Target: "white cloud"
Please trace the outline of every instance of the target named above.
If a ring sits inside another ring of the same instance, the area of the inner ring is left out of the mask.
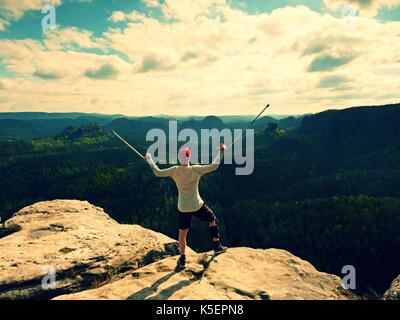
[[[226,5],[226,0],[203,0],[199,1],[187,0],[165,0],[161,7],[162,12],[167,18],[172,19],[176,19],[181,21],[188,22],[193,21],[197,17],[201,15],[208,14],[212,12],[213,7],[220,5]]]
[[[358,17],[354,28],[348,29],[340,18],[312,11],[303,6],[281,8],[270,13],[252,14],[232,8],[224,2],[206,0],[200,4],[187,3],[195,9],[189,13],[179,10],[173,1],[166,1],[162,5],[171,19],[168,23],[150,17],[138,16],[136,11],[121,15],[126,23],[122,27],[110,29],[101,39],[95,38],[89,31],[72,28],[57,30],[43,42],[31,40],[0,40],[0,58],[9,70],[19,76],[8,80],[2,94],[8,98],[0,104],[0,110],[30,108],[38,110],[44,106],[56,106],[58,110],[96,111],[131,114],[209,114],[213,113],[238,114],[257,113],[259,104],[270,103],[275,113],[304,113],[355,105],[392,102],[400,86],[397,74],[400,69],[399,22],[380,22],[370,17]],[[134,64],[129,64],[115,55],[106,54],[110,48],[127,56]],[[83,48],[97,48],[102,50],[102,54],[79,52],[76,46]],[[340,85],[340,79],[346,79],[346,83]],[[71,37],[75,39],[75,46],[70,42]]]
[[[81,30],[72,26],[67,28],[62,28],[50,29],[45,32],[45,37],[44,42],[47,49],[54,50],[63,48],[66,49],[70,49],[74,46],[87,49],[100,48],[104,48],[105,46],[104,40],[99,38],[94,38],[92,32],[85,30]]]
[[[55,6],[60,4],[62,0],[23,0],[19,1],[11,0],[0,0],[0,6],[2,9],[3,14],[12,17],[16,19],[20,18],[26,11],[31,10],[41,10],[42,7],[46,5],[51,5]]]
[[[110,17],[109,18],[110,21],[117,22],[122,22],[126,20],[126,14],[124,12],[120,11],[114,11]]]
[[[376,16],[380,8],[385,6],[389,8],[394,8],[400,5],[399,0],[324,0],[325,5],[332,10],[340,10],[344,6],[348,6],[352,7],[357,11],[359,11],[361,15],[372,16]]]
[[[142,1],[146,6],[152,8],[161,6],[160,5],[160,4],[159,0],[142,0]]]
[[[3,19],[0,18],[0,32],[5,30],[5,29],[7,25],[7,21]]]
[[[141,21],[147,18],[146,17],[144,14],[134,11],[128,14],[121,11],[114,11],[110,17],[109,16],[109,20],[116,23],[120,22],[135,21]]]
[[[6,27],[11,21],[14,21],[19,19],[23,16],[26,11],[33,10],[41,10],[44,5],[50,5],[57,6],[61,4],[61,0],[17,0],[19,1],[11,0],[0,0],[0,31]]]
[[[6,66],[8,70],[17,74],[27,79],[33,79],[32,76],[38,77],[43,79],[52,80],[62,78],[70,80],[82,78],[88,69],[94,70],[105,64],[111,64],[117,70],[125,70],[131,66],[115,55],[100,55],[93,53],[80,52],[63,46],[56,45],[52,41],[48,47],[46,41],[43,43],[35,40],[10,40],[4,39],[0,41],[0,58]]]
[[[127,15],[127,19],[131,21],[141,21],[145,19],[146,17],[145,15],[140,13],[136,11],[135,11],[131,12],[131,13]]]

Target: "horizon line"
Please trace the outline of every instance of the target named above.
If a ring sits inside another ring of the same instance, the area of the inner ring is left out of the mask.
[[[107,113],[95,112],[73,111],[0,111],[0,114],[12,113],[16,114],[29,113],[59,114],[70,114],[77,113],[89,115],[113,116],[132,117],[140,118],[147,117],[175,117],[179,118],[186,117],[205,117],[209,116],[224,117],[235,117],[254,116],[258,113],[250,114],[227,114],[223,115],[219,114],[204,114],[200,115],[192,114],[183,115],[169,114],[158,114],[136,115],[128,115],[120,113]],[[270,113],[263,115],[266,116],[291,117],[289,116],[297,117],[309,115],[317,114],[328,111],[338,111],[355,108],[376,107],[382,107],[395,105],[399,105],[400,102],[395,102],[379,105],[369,105],[347,106],[343,108],[328,108],[314,112],[296,113],[298,114],[292,113],[285,114],[279,113]]]

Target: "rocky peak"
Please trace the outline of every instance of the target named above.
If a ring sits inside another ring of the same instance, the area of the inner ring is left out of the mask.
[[[284,250],[272,249],[231,248],[226,252],[217,256],[207,253],[199,254],[189,249],[187,269],[180,271],[176,270],[176,256],[179,252],[175,241],[165,235],[149,230],[137,225],[121,225],[109,217],[104,210],[85,201],[71,200],[56,200],[36,203],[21,210],[5,223],[0,234],[0,299],[52,298],[61,299],[258,299],[358,299],[352,292],[342,289],[340,277],[318,271],[309,263]],[[55,272],[54,288],[44,288],[42,283],[46,274],[45,267],[51,266]]]

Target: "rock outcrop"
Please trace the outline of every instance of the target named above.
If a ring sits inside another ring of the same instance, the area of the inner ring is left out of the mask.
[[[22,209],[6,222],[1,232],[0,245],[0,299],[37,298],[50,298],[62,294],[75,292],[98,286],[105,282],[112,281],[158,259],[177,254],[178,249],[175,241],[164,235],[141,227],[137,225],[122,225],[113,220],[100,208],[96,207],[85,201],[69,200],[55,200],[51,201],[40,202]],[[56,280],[54,289],[43,288],[42,282],[46,273],[50,274],[55,271]]]
[[[214,256],[210,253],[198,254],[189,249],[187,268],[180,271],[176,269],[177,244],[171,238],[136,225],[120,225],[109,217],[103,210],[84,201],[68,200],[56,200],[37,203],[21,210],[5,223],[5,227],[0,232],[0,293],[0,299],[32,298],[79,299],[257,299],[261,300],[278,299],[358,299],[351,292],[343,289],[339,277],[317,271],[311,264],[283,250],[271,249],[232,248],[220,255]],[[42,286],[45,266],[53,266],[56,273],[55,287],[49,289]]]
[[[389,290],[386,291],[383,297],[383,299],[388,300],[400,300],[400,274],[398,277],[394,279]]]
[[[202,255],[196,254],[190,256],[186,269],[181,271],[175,271],[176,258],[169,258],[153,263],[138,270],[122,279],[95,289],[74,294],[57,297],[59,299],[171,299],[177,300],[188,299],[254,299],[258,300],[297,299],[331,299],[355,299],[356,297],[346,290],[342,289],[340,279],[336,276],[319,272],[309,263],[283,250],[271,249],[232,248],[217,257],[209,253]]]

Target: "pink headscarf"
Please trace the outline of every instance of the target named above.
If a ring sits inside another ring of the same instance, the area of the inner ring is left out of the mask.
[[[191,155],[190,148],[186,147],[184,147],[179,150],[178,157],[179,162],[183,165],[187,165],[189,164]]]

